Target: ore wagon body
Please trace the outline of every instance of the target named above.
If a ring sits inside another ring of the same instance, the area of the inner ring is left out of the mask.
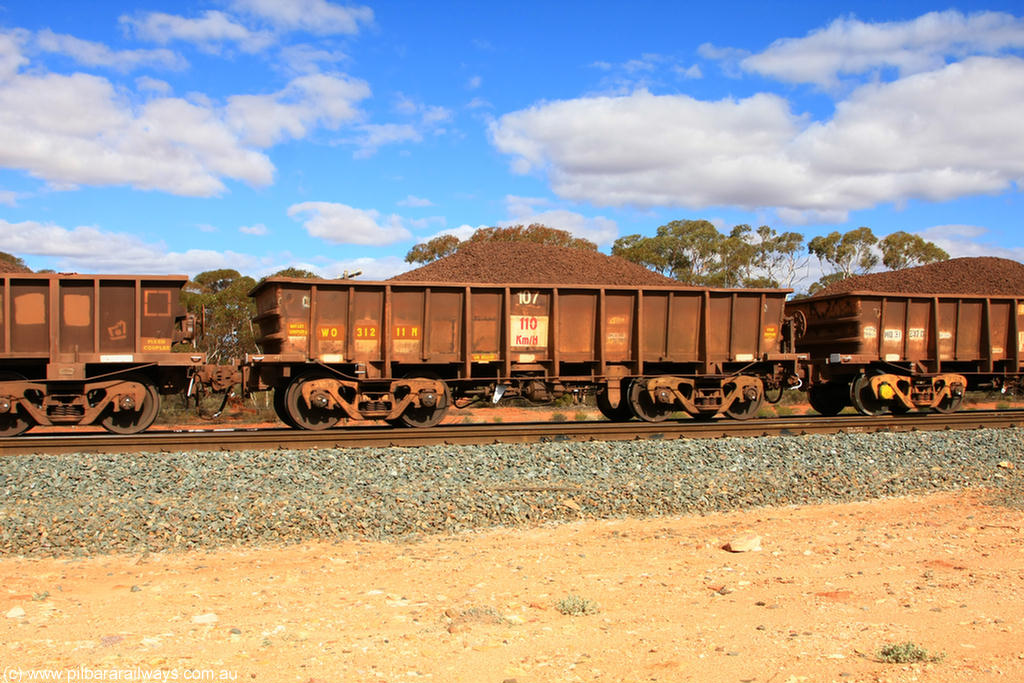
[[[796,350],[808,354],[812,361],[809,370],[809,398],[813,407],[824,414],[836,414],[849,404],[868,415],[928,408],[950,413],[961,405],[967,388],[1000,388],[1019,385],[1024,367],[1024,298],[1009,296],[853,292],[792,301],[786,307],[797,328]]]
[[[186,315],[178,299],[187,277],[175,276],[5,274],[0,279],[0,435],[15,435],[34,425],[101,424],[112,432],[139,432],[151,424],[159,408],[159,394],[180,391],[194,370],[205,362],[204,354],[172,353],[172,345],[192,338],[192,318]]]
[[[247,356],[243,369],[247,390],[275,390],[275,407],[285,423],[311,429],[328,428],[342,419],[380,419],[412,426],[429,426],[441,420],[449,406],[513,396],[544,403],[569,393],[595,392],[600,410],[613,419],[639,418],[657,421],[678,410],[703,418],[724,412],[741,419],[754,415],[768,393],[796,381],[797,354],[782,351],[784,304],[788,290],[716,289],[667,286],[649,287],[460,284],[270,278],[250,292],[256,303],[259,354]]]

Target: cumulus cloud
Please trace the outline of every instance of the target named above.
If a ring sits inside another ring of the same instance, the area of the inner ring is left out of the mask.
[[[286,138],[301,138],[306,136],[310,128],[318,124],[331,130],[357,117],[356,103],[370,96],[370,89],[366,82],[341,75],[311,74],[295,78],[283,90],[267,95],[238,95],[229,97],[226,109],[226,120],[236,130],[241,132],[246,142],[262,147],[269,146]]]
[[[238,232],[249,235],[260,236],[268,234],[269,230],[264,224],[260,223],[249,226],[242,226],[238,228]]]
[[[342,278],[345,274],[360,273],[353,278],[362,281],[379,281],[386,280],[413,267],[397,255],[378,258],[364,257],[349,259],[323,261],[307,261],[296,259],[291,259],[280,261],[272,265],[265,266],[262,270],[256,273],[257,276],[268,276],[285,268],[292,267],[312,272],[323,278],[332,279]]]
[[[179,273],[195,274],[202,271],[223,268],[250,269],[256,265],[256,259],[244,254],[197,249],[180,252],[168,251],[166,245],[158,243],[146,243],[134,235],[105,231],[93,226],[80,226],[70,229],[58,225],[31,221],[13,223],[0,219],[0,251],[16,254],[23,258],[37,256],[52,260],[58,270],[72,272],[134,273],[170,274]],[[116,250],[110,247],[116,243]]]
[[[352,154],[356,158],[368,158],[374,155],[381,146],[406,142],[420,142],[423,138],[422,133],[413,124],[364,124],[356,127],[359,133],[351,142],[357,146],[357,150]]]
[[[35,45],[40,49],[47,52],[63,54],[86,66],[111,68],[118,71],[127,72],[142,66],[155,66],[175,70],[185,69],[189,64],[184,58],[167,49],[146,50],[142,49],[128,50],[114,50],[102,43],[84,40],[70,35],[55,33],[47,28],[36,34]]]
[[[362,26],[372,25],[374,15],[372,9],[364,6],[350,7],[341,6],[322,0],[289,0],[285,2],[278,0],[234,0],[231,5],[236,10],[251,14],[269,22],[276,28],[284,30],[301,30],[321,35],[336,34],[357,34]]]
[[[766,93],[739,100],[702,101],[683,95],[657,96],[643,91],[621,97],[590,97],[542,104],[502,116],[490,125],[492,144],[512,158],[512,169],[518,173],[545,172],[555,192],[564,198],[602,205],[671,206],[698,208],[727,205],[752,209],[771,208],[791,212],[813,212],[839,219],[851,210],[914,198],[942,200],[971,194],[1001,192],[1024,179],[1024,137],[1019,135],[1019,121],[1024,120],[1024,59],[976,57],[892,82],[864,85],[838,104],[831,120],[815,122],[794,113],[785,99]]]
[[[917,233],[923,238],[934,243],[953,257],[984,256],[994,256],[1012,259],[1024,262],[1024,247],[1005,247],[998,243],[998,237],[987,228],[981,226],[957,224],[958,225],[943,225],[931,227]]]
[[[275,36],[270,31],[252,31],[229,15],[221,11],[209,10],[197,18],[190,18],[159,12],[150,12],[135,16],[122,15],[119,19],[121,26],[138,38],[162,44],[178,41],[192,43],[207,51],[218,52],[225,43],[235,44],[242,51],[251,53],[260,52],[275,42]]]
[[[803,38],[789,38],[777,40],[763,52],[745,57],[739,64],[743,69],[789,82],[818,84],[824,86],[835,85],[841,76],[859,74],[885,68],[896,68],[903,76],[943,67],[948,57],[960,58],[970,55],[994,55],[1004,50],[1024,47],[1024,19],[1002,12],[983,12],[967,15],[955,10],[928,13],[908,22],[867,23],[852,17],[836,19],[827,27],[813,31]],[[708,56],[717,56],[709,51]]]
[[[269,158],[259,149],[289,138],[304,138],[317,126],[333,129],[357,117],[356,105],[371,93],[363,81],[336,74],[313,74],[296,77],[280,91],[265,95],[235,95],[221,105],[203,96],[186,99],[162,96],[170,87],[152,78],[136,84],[156,96],[141,103],[133,101],[132,94],[99,76],[82,73],[66,75],[19,69],[26,63],[21,51],[22,40],[12,34],[0,34],[0,140],[0,166],[22,169],[59,187],[126,184],[140,189],[159,190],[181,195],[210,196],[224,192],[226,177],[258,186],[272,183],[275,169]]]
[[[521,224],[526,225],[537,223],[553,228],[566,231],[574,235],[594,242],[599,245],[610,244],[618,235],[618,227],[616,221],[603,216],[587,217],[576,212],[558,208],[543,208],[548,204],[548,200],[508,195],[506,199],[506,206],[510,219],[500,224],[506,226]]]
[[[287,212],[290,217],[304,217],[303,225],[311,236],[336,244],[383,245],[394,243],[411,238],[412,234],[404,227],[402,218],[396,215],[387,216],[385,225],[381,223],[382,216],[378,211],[361,209],[338,203],[326,202],[304,202],[290,206]]]

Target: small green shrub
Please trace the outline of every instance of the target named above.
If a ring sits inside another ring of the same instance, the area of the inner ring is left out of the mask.
[[[563,614],[573,616],[579,616],[595,614],[600,611],[599,605],[593,601],[574,594],[570,594],[556,603],[556,609]]]
[[[934,662],[941,661],[944,655],[931,655],[923,648],[910,641],[897,644],[891,644],[884,647],[878,652],[878,659],[887,663],[901,663]]]
[[[559,412],[553,414],[550,419],[550,421],[555,422],[566,422],[568,419],[564,413]]]

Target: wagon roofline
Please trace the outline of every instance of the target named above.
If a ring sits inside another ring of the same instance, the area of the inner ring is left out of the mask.
[[[154,274],[115,274],[66,272],[54,273],[26,273],[4,272],[0,276],[5,279],[24,279],[47,280],[58,279],[65,280],[69,279],[92,280],[145,281],[189,282],[189,276],[182,274],[152,275]]]
[[[791,300],[789,303],[798,304],[804,302],[811,302],[855,296],[860,297],[894,297],[927,299],[938,298],[953,298],[962,299],[975,298],[995,300],[1024,299],[1024,292],[1016,294],[995,294],[983,292],[924,292],[920,293],[916,292],[852,290],[850,291],[818,296],[810,296]]]
[[[729,293],[752,293],[789,294],[795,290],[786,288],[724,288],[678,284],[647,284],[641,285],[619,284],[545,283],[502,283],[466,282],[370,280],[315,278],[271,277],[262,280],[250,290],[249,296],[253,296],[266,287],[275,284],[292,284],[367,285],[398,288],[446,288],[461,289],[466,287],[486,289],[523,288],[621,291],[680,291],[701,292],[705,291]]]

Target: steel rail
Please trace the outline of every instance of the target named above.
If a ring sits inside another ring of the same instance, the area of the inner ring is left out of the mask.
[[[418,447],[439,445],[664,439],[781,436],[808,434],[959,430],[1024,427],[1024,410],[1001,411],[967,411],[950,414],[926,413],[879,417],[851,415],[828,417],[813,415],[743,421],[720,419],[705,422],[688,419],[655,423],[639,422],[545,422],[442,425],[425,429],[361,426],[337,428],[323,431],[306,431],[283,428],[257,429],[203,429],[152,431],[134,435],[115,435],[107,433],[27,435],[0,440],[0,455],[207,451],[349,448],[362,447]]]

